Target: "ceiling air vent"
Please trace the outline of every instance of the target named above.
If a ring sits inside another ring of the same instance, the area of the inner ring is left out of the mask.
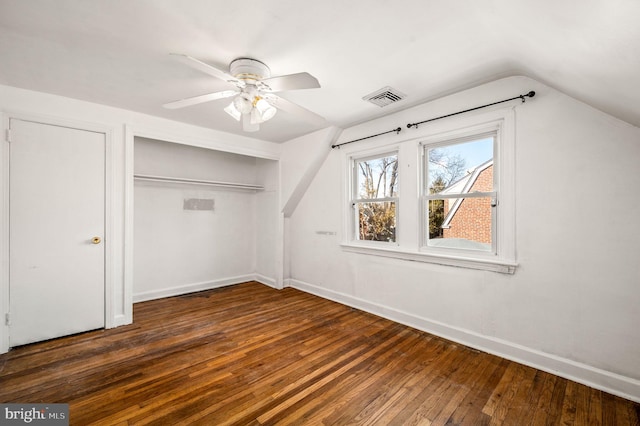
[[[363,97],[362,99],[370,102],[380,107],[384,107],[391,104],[399,101],[405,98],[407,96],[397,90],[387,86],[372,93]]]

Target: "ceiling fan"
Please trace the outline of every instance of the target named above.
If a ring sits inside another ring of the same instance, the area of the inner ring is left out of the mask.
[[[326,123],[324,118],[306,109],[275,94],[277,92],[302,89],[319,88],[320,84],[316,78],[305,72],[281,76],[271,77],[269,66],[257,60],[249,58],[238,58],[230,63],[228,73],[187,55],[177,54],[172,54],[189,66],[193,68],[225,81],[236,88],[188,98],[164,104],[164,108],[175,109],[220,99],[233,97],[232,102],[223,110],[235,119],[242,122],[244,131],[251,132],[259,130],[259,124],[272,118],[279,109],[297,115],[301,118],[313,124],[320,125]]]

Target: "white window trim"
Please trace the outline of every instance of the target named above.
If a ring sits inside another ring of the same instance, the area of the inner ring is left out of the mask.
[[[483,258],[494,259],[498,253],[498,246],[496,235],[499,231],[496,229],[497,221],[497,209],[492,206],[491,251],[477,251],[461,249],[447,248],[439,248],[428,245],[428,219],[425,215],[428,210],[427,207],[428,200],[433,199],[444,199],[448,198],[462,200],[469,198],[482,197],[490,197],[497,200],[500,196],[500,183],[497,178],[499,171],[500,165],[493,161],[494,183],[493,191],[489,192],[480,192],[460,194],[438,194],[428,195],[424,193],[425,187],[428,180],[426,176],[428,172],[428,160],[426,150],[434,148],[481,139],[489,136],[493,138],[493,146],[494,158],[500,144],[498,132],[499,130],[499,124],[491,125],[489,132],[472,132],[470,137],[455,138],[447,139],[444,144],[439,137],[437,142],[432,142],[426,141],[421,143],[421,154],[423,157],[421,164],[421,198],[420,211],[422,215],[420,223],[421,225],[421,240],[420,251],[427,253],[432,253],[444,255],[450,254],[456,256],[469,256],[473,258]]]
[[[518,264],[494,259],[483,259],[460,256],[449,253],[445,254],[427,253],[404,250],[399,248],[385,247],[376,247],[344,243],[340,245],[344,251],[349,252],[412,261],[473,269],[490,271],[509,274],[513,274]]]
[[[513,274],[517,266],[515,248],[515,142],[515,108],[503,108],[435,122],[417,130],[414,137],[400,142],[394,141],[393,148],[389,142],[381,141],[368,150],[358,150],[352,148],[344,152],[344,162],[345,214],[343,222],[342,249],[347,252],[458,267]],[[424,172],[424,168],[421,164],[424,144],[433,144],[495,130],[497,139],[493,162],[499,165],[494,171],[498,188],[500,188],[496,236],[497,254],[464,250],[446,249],[431,247],[424,247],[424,213],[422,207],[422,187],[424,180],[422,175],[403,175],[403,170],[418,168]],[[401,163],[399,168],[398,203],[402,203],[402,209],[415,209],[415,217],[418,222],[417,233],[414,241],[401,240],[399,229],[407,225],[400,220],[402,216],[397,217],[396,243],[372,244],[368,241],[354,240],[354,228],[350,218],[352,210],[350,206],[352,175],[351,166],[352,160],[398,150],[398,159],[413,161],[413,167],[410,168]],[[415,182],[412,195],[407,189],[411,180]]]

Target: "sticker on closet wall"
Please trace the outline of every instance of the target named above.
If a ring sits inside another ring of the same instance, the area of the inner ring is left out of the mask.
[[[183,210],[193,210],[210,211],[214,211],[214,199],[201,199],[194,198],[190,199],[184,199]]]

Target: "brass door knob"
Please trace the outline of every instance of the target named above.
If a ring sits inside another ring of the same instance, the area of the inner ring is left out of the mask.
[[[92,238],[92,243],[95,244],[100,244],[101,242],[101,238],[96,236]]]

